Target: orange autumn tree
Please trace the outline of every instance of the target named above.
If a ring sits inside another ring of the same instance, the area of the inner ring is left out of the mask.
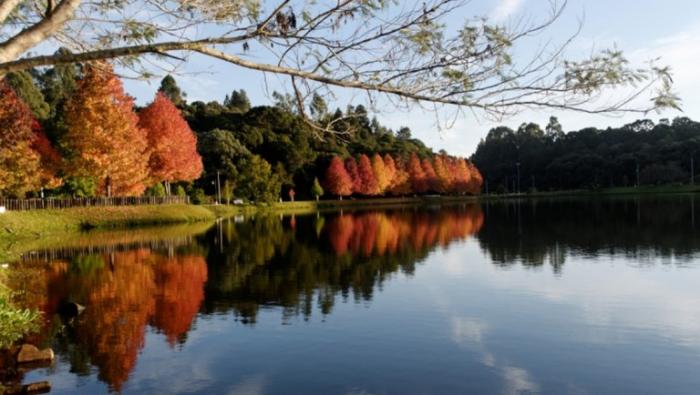
[[[350,176],[347,172],[344,163],[338,156],[334,156],[331,161],[329,167],[327,168],[324,180],[324,187],[330,194],[338,196],[342,201],[342,197],[351,195],[353,191],[353,184]]]
[[[180,181],[192,181],[199,177],[203,169],[202,159],[197,150],[197,139],[178,109],[164,94],[159,92],[155,97],[154,101],[139,113],[139,126],[146,131],[150,151],[149,168],[152,183],[159,183],[164,182],[167,194],[170,194],[170,183]]]
[[[394,179],[396,175],[397,171],[396,164],[392,156],[388,153],[383,156],[384,163],[384,167],[386,174],[387,180],[387,184],[384,191],[388,191],[394,183]]]
[[[369,196],[376,195],[379,191],[378,184],[373,171],[371,163],[367,155],[363,154],[359,156],[358,165],[358,172],[361,184],[361,188],[358,192],[363,195]]]
[[[425,173],[422,166],[421,162],[417,155],[418,154],[413,153],[410,158],[407,169],[413,193],[425,193],[428,189],[428,184]]]
[[[62,141],[70,155],[69,162],[66,172],[68,176],[90,179],[96,184],[98,194],[104,195],[139,196],[145,191],[148,174],[148,156],[146,132],[138,126],[138,117],[133,110],[133,99],[124,93],[122,83],[114,74],[110,65],[102,62],[87,67],[83,78],[78,82],[75,94],[67,103],[65,116],[66,120],[67,132]]]
[[[28,106],[22,101],[6,81],[0,79],[0,195],[7,196],[23,197],[25,193],[40,186],[40,156],[32,147],[35,140],[33,126],[35,121]]]
[[[386,190],[390,182],[384,162],[382,158],[379,154],[375,153],[372,157],[371,163],[373,171],[377,184],[377,192],[382,195]]]
[[[437,192],[439,191],[439,182],[436,174],[430,159],[426,158],[422,160],[422,167],[424,172],[427,188],[428,191]]]

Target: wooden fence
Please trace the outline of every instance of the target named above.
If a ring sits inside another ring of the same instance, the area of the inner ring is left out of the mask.
[[[30,199],[4,199],[0,198],[0,207],[5,207],[6,210],[13,211],[48,209],[54,209],[78,207],[96,207],[119,206],[152,205],[181,204],[189,204],[189,196],[168,196],[166,197],[113,197],[91,198],[70,198],[64,199],[60,198]]]

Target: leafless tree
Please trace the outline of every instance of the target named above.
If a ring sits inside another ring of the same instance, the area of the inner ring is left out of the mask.
[[[423,2],[376,0],[257,1],[253,0],[0,0],[0,74],[34,67],[110,59],[147,75],[151,63],[186,61],[188,54],[199,53],[248,69],[290,77],[293,95],[301,112],[317,91],[327,86],[365,91],[371,100],[383,95],[396,105],[410,106],[416,103],[453,106],[460,110],[479,110],[494,117],[512,114],[527,108],[564,109],[591,113],[644,112],[678,105],[679,99],[673,94],[670,70],[653,62],[631,66],[619,50],[603,50],[582,60],[567,60],[564,51],[571,39],[543,46],[528,57],[513,55],[522,43],[544,34],[561,16],[567,2],[552,0],[547,14],[540,21],[520,20],[506,26],[492,23],[486,18],[466,17],[458,28],[445,21],[452,15],[469,15],[469,2],[457,0],[427,0]],[[72,53],[54,52],[57,47],[67,47]],[[37,55],[34,50],[53,54]],[[646,95],[650,101],[640,101]]]

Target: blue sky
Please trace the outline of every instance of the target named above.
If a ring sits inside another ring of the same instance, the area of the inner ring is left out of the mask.
[[[565,15],[540,39],[545,40],[564,40],[576,30],[579,20],[583,20],[583,29],[566,54],[571,58],[591,53],[592,49],[608,48],[614,45],[623,50],[631,61],[641,65],[644,60],[661,57],[661,64],[670,65],[674,73],[675,89],[682,99],[683,114],[673,110],[647,116],[654,120],[682,115],[700,120],[700,74],[696,70],[700,65],[700,2],[689,0],[569,0]],[[478,113],[466,113],[450,122],[449,129],[437,127],[435,114],[415,109],[408,112],[393,111],[387,106],[380,106],[381,112],[375,114],[381,122],[395,129],[404,125],[411,127],[415,135],[437,150],[445,148],[451,154],[468,156],[472,154],[481,138],[494,126],[504,124],[515,128],[524,121],[539,122],[543,127],[551,114],[557,116],[567,131],[590,126],[603,127],[621,125],[636,119],[636,115],[618,116],[586,115],[579,113],[542,110],[526,111],[498,122],[486,119]],[[225,95],[235,89],[245,89],[254,105],[268,104],[273,90],[283,90],[284,79],[243,69],[227,63],[194,54],[175,76],[190,101],[222,100]],[[451,15],[448,25],[461,25],[462,18],[480,15],[507,24],[524,17],[543,18],[549,3],[545,0],[473,0],[464,10],[464,15]],[[148,82],[129,80],[125,82],[127,91],[136,97],[139,104],[144,104],[152,98],[159,82],[158,78]],[[343,108],[352,101],[359,105],[364,99],[360,94],[349,92],[338,93],[338,101],[330,104]],[[537,44],[531,43],[518,50],[525,54]],[[442,126],[446,124],[447,112],[441,112]]]

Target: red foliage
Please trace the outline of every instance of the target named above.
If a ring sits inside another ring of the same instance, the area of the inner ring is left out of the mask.
[[[201,256],[190,256],[158,257],[155,269],[155,283],[156,287],[155,304],[155,313],[152,319],[152,325],[163,331],[171,347],[175,345],[189,330],[194,319],[204,298],[204,283],[206,282],[208,273],[205,259]]]
[[[410,181],[412,188],[412,192],[417,193],[425,193],[428,189],[428,185],[425,173],[422,166],[421,162],[417,155],[418,154],[413,153],[410,158],[408,165],[408,172]]]
[[[352,195],[352,181],[346,170],[342,161],[339,157],[334,156],[331,161],[325,175],[324,183],[324,187],[329,193],[340,197]]]
[[[379,187],[370,161],[367,155],[362,154],[359,158],[358,165],[358,171],[361,184],[360,190],[358,192],[363,195],[370,196],[376,195],[379,191]]]
[[[438,245],[446,246],[452,241],[469,237],[479,231],[483,223],[483,215],[481,209],[476,205],[461,210],[441,212],[436,214],[401,212],[369,212],[341,215],[331,219],[325,233],[337,255],[342,255],[349,251],[353,254],[365,256],[377,255],[381,256],[387,253],[393,253],[404,250],[420,251]]]
[[[40,181],[40,157],[31,147],[35,139],[33,129],[35,121],[28,106],[20,99],[6,81],[0,80],[0,194],[7,194],[22,197],[25,192],[39,187]]]
[[[203,169],[202,159],[197,151],[197,142],[196,137],[178,109],[163,93],[159,92],[152,103],[139,113],[139,126],[146,130],[150,151],[149,170],[153,182],[160,182],[191,181],[199,177]]]
[[[362,189],[362,181],[360,177],[358,168],[357,163],[353,157],[349,157],[345,159],[344,165],[348,175],[349,175],[352,183],[352,193],[361,193]]]
[[[423,169],[428,190],[435,192],[439,192],[439,181],[436,174],[432,164],[428,158],[423,159],[421,164]]]

